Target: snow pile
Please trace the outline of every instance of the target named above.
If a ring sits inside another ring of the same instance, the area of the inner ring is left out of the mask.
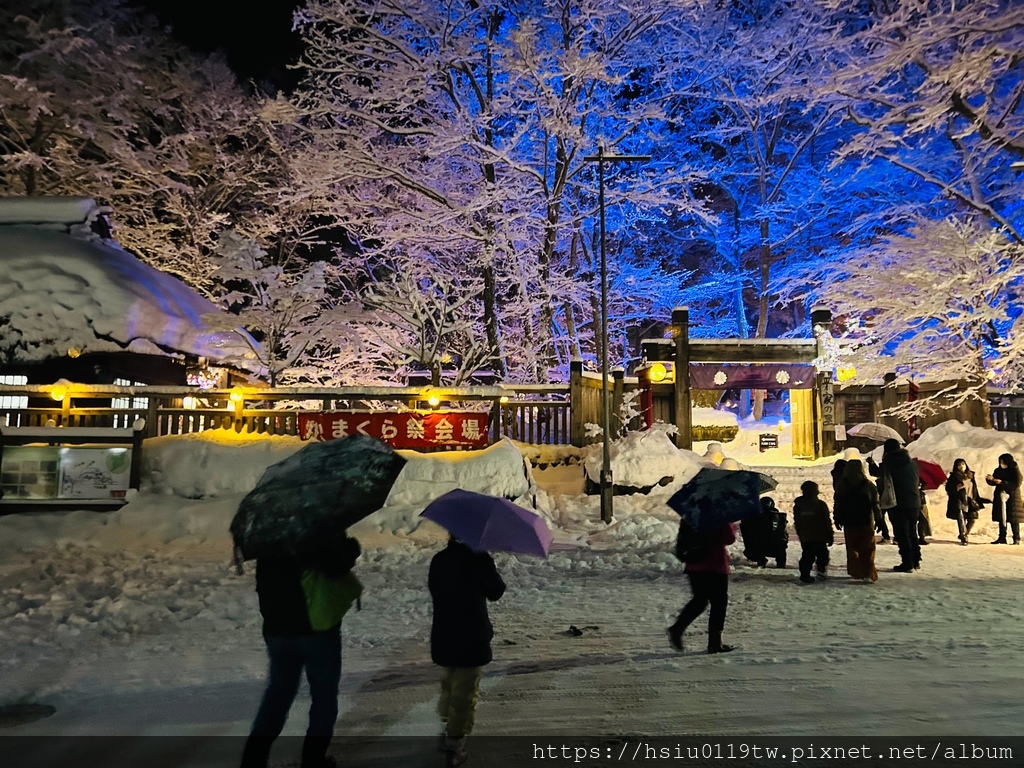
[[[664,487],[669,488],[676,487],[694,476],[707,462],[692,451],[676,448],[665,430],[656,425],[648,430],[629,433],[624,437],[611,442],[609,451],[614,484],[620,487],[643,488],[658,487],[667,477]],[[594,450],[585,460],[585,467],[588,477],[594,482],[599,482],[604,453]]]
[[[696,426],[738,426],[738,420],[736,414],[730,411],[721,410],[713,408],[692,408],[692,423]]]
[[[289,457],[305,444],[300,438],[292,436],[269,436],[235,432],[231,430],[208,430],[201,433],[146,439],[143,449],[143,474],[142,491],[150,493],[172,495],[190,499],[213,498],[229,495],[245,494],[252,489],[267,467]]]

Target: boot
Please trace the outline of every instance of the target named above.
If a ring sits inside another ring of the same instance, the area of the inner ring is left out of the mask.
[[[465,750],[466,736],[458,739],[453,739],[446,734],[444,739],[445,763],[445,768],[457,768],[465,763],[468,759],[468,755]]]
[[[1008,543],[1005,537],[1000,537],[995,540],[990,543],[992,544],[1006,544]]]
[[[682,643],[683,628],[672,625],[667,629],[670,645],[675,649],[679,651],[683,651],[683,641]]]
[[[912,564],[900,564],[891,568],[895,572],[908,573],[913,572],[914,568]]]
[[[804,583],[814,583],[815,579],[808,573],[804,573],[799,576],[800,581]]]
[[[319,736],[314,737],[306,736],[303,742],[301,764],[301,768],[333,768],[337,765],[335,759],[326,755],[331,740],[330,736],[323,737]]]
[[[708,653],[709,654],[727,653],[736,650],[734,646],[729,645],[722,643],[717,644],[719,645],[711,646],[709,644]]]

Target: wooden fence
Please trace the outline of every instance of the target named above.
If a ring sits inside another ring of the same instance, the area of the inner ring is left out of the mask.
[[[146,419],[145,437],[191,434],[213,429],[228,429],[240,432],[273,435],[297,435],[300,413],[349,409],[386,410],[425,407],[423,390],[407,388],[369,388],[248,390],[236,401],[231,390],[201,391],[196,388],[92,386],[78,384],[58,403],[51,398],[52,385],[1,385],[0,390],[0,426],[31,427],[47,426],[129,428],[140,418]],[[505,437],[525,443],[545,445],[582,445],[599,441],[600,437],[585,437],[585,424],[601,422],[601,376],[576,370],[570,385],[527,385],[441,390],[441,408],[489,410],[488,438],[491,443]],[[992,427],[1003,431],[1024,432],[1024,405],[992,404],[989,409]],[[620,410],[625,394],[638,386],[635,379],[626,379],[619,370],[610,378],[610,406],[613,431],[620,430]],[[653,405],[656,418],[671,423],[671,398],[657,390]],[[75,407],[75,399],[126,401],[122,407]],[[930,423],[960,416],[937,416],[922,425],[925,429]],[[630,429],[640,428],[642,419],[636,419],[628,425]],[[975,413],[969,420],[977,424]]]
[[[145,437],[191,434],[213,429],[230,429],[238,432],[273,435],[299,435],[299,414],[337,410],[398,410],[428,406],[422,388],[375,388],[224,390],[203,391],[193,388],[72,385],[59,402],[53,401],[53,386],[27,385],[0,385],[0,428],[33,426],[130,427],[140,418],[145,419]],[[526,385],[515,386],[438,389],[431,392],[439,397],[438,409],[489,410],[488,440],[493,443],[504,437],[533,444],[571,444],[568,385]],[[126,401],[122,407],[75,407],[75,399],[93,402],[105,398],[112,403]]]

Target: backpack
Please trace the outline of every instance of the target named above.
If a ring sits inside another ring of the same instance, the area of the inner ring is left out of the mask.
[[[687,564],[697,562],[704,558],[711,551],[711,546],[706,535],[698,532],[686,521],[681,521],[676,543],[675,554],[680,561]]]
[[[339,624],[353,603],[360,609],[360,599],[362,592],[362,585],[351,570],[339,577],[332,578],[315,568],[309,568],[302,575],[301,580],[311,627],[316,632],[326,631]]]

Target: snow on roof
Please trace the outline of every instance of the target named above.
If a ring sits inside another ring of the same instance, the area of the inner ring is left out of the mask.
[[[205,316],[221,312],[217,306],[175,278],[143,263],[111,241],[86,240],[46,228],[16,225],[0,227],[0,325],[5,326],[0,343],[18,361],[32,362],[63,356],[73,347],[83,353],[125,351],[157,355],[176,353],[206,357],[216,361],[240,364],[254,357],[245,331],[212,330]],[[0,208],[11,208],[13,200],[7,199]],[[33,206],[25,206],[26,213],[33,213]],[[34,212],[44,214],[43,206]]]
[[[66,226],[77,224],[90,224],[97,216],[111,212],[110,208],[98,205],[93,199],[84,197],[9,197],[0,199],[0,223],[5,225],[18,224]]]

